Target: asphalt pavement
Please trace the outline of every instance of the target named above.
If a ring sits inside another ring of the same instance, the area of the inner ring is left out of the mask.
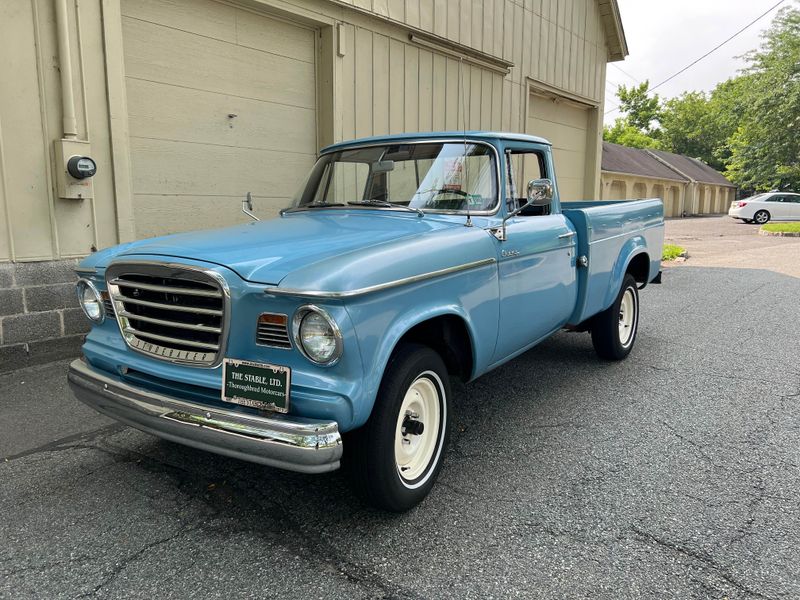
[[[603,363],[595,357],[587,334],[563,333],[466,387],[458,400],[455,435],[440,480],[424,504],[403,515],[387,515],[364,506],[350,493],[343,475],[305,476],[245,463],[182,447],[112,423],[72,399],[65,388],[65,361],[0,375],[0,598],[615,598],[800,598],[800,368],[798,303],[800,279],[768,271],[693,267],[689,264],[666,271],[663,284],[643,290],[640,333],[632,354],[624,363]]]

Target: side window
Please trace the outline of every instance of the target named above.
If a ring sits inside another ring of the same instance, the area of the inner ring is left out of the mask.
[[[532,180],[546,177],[544,158],[541,153],[532,151],[522,151],[508,150],[506,156],[507,160],[506,187],[506,194],[507,210],[511,211],[527,204],[527,191],[528,183]],[[533,216],[550,214],[550,206],[540,206],[522,210],[520,216]]]
[[[782,202],[784,197],[776,195],[772,195],[774,196],[771,196],[764,201],[768,202]]]

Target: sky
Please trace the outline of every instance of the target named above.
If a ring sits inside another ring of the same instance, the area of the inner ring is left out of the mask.
[[[622,62],[609,63],[607,71],[606,100],[607,112],[618,104],[615,94],[618,83],[630,86],[649,78],[651,87],[675,73],[736,32],[775,4],[779,0],[618,0],[630,55]],[[718,83],[736,75],[745,64],[739,56],[759,46],[761,31],[768,27],[778,10],[787,5],[800,6],[799,0],[786,0],[783,4],[724,46],[654,92],[668,99],[687,91],[697,90],[710,91]],[[605,114],[605,122],[610,124],[620,115],[618,110]]]

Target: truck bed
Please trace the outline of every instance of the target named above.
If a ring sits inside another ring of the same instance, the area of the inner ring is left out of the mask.
[[[574,326],[608,308],[614,300],[619,289],[627,266],[634,257],[643,253],[647,254],[649,265],[647,283],[659,273],[664,234],[663,203],[659,198],[630,201],[588,201],[563,203],[562,212],[577,229],[578,256],[588,259],[587,267],[578,269],[579,294],[576,308],[569,322]]]

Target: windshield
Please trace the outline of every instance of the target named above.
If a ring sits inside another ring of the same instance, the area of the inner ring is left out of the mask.
[[[497,203],[497,186],[494,153],[488,145],[476,143],[460,143],[439,143],[395,144],[357,148],[324,154],[316,163],[304,188],[294,202],[296,208],[332,205],[396,206],[440,212],[492,211]]]

